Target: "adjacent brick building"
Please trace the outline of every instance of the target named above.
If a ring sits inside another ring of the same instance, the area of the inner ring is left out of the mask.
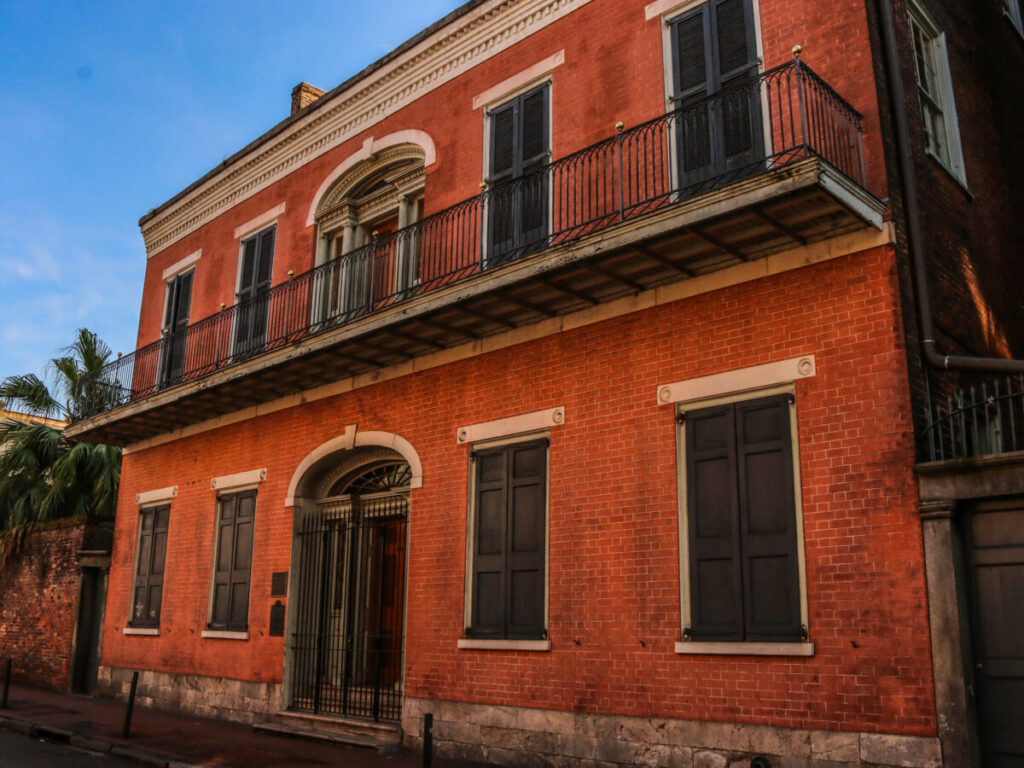
[[[1020,117],[985,115],[999,103],[971,43],[944,40],[991,28],[1019,47],[1010,6],[988,0],[971,10],[896,5],[894,30],[875,2],[832,4],[788,0],[473,0],[335,90],[296,86],[290,117],[140,221],[148,258],[137,350],[99,374],[106,412],[71,429],[76,438],[120,443],[125,451],[100,678],[114,692],[139,668],[143,695],[158,704],[264,723],[357,728],[417,745],[422,714],[435,714],[435,745],[446,753],[504,763],[710,765],[755,757],[912,766],[968,764],[976,746],[949,730],[949,713],[965,707],[947,696],[949,648],[936,648],[935,583],[915,465],[934,419],[917,339],[919,284],[914,279],[890,72],[902,65],[912,126],[918,181],[932,196],[928,230],[945,349],[1007,358],[1020,352],[1018,298],[977,243],[995,246],[1009,275],[1019,269],[1020,237],[996,206],[957,228],[949,206],[996,200],[1019,171],[976,146]],[[914,79],[915,43],[929,63],[920,89]],[[891,28],[901,59],[884,56]]]

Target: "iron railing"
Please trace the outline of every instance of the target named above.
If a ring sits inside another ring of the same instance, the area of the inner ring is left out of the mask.
[[[537,172],[486,189],[477,195],[277,285],[255,298],[226,308],[119,359],[91,375],[98,381],[96,411],[107,411],[177,384],[194,380],[310,336],[318,334],[474,276],[548,247],[566,244],[584,236],[680,202],[709,190],[811,157],[820,158],[861,186],[866,185],[860,115],[815,73],[797,59],[707,97],[680,104],[677,109],[551,163]]]
[[[1024,450],[1024,374],[982,382],[959,390],[944,399],[931,404],[925,440],[930,459],[936,461],[970,458]]]

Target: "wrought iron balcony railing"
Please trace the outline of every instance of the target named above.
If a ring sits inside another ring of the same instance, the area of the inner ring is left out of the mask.
[[[87,388],[96,396],[95,412],[105,412],[185,382],[190,382],[310,336],[319,334],[492,270],[526,256],[669,207],[725,185],[811,158],[819,158],[863,188],[865,177],[860,115],[815,73],[798,59],[706,98],[681,103],[677,109],[546,165],[542,170],[484,190],[480,194],[277,285],[257,297],[226,308],[119,359],[95,373]]]
[[[972,458],[1024,450],[1024,374],[983,382],[957,391],[942,402],[933,402],[925,437],[930,461],[941,461]]]

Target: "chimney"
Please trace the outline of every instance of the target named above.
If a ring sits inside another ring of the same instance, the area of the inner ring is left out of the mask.
[[[293,88],[291,96],[291,116],[297,112],[324,95],[325,91],[306,82],[301,82]]]

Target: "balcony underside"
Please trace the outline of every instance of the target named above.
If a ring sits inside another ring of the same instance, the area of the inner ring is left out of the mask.
[[[74,438],[123,446],[321,385],[406,362],[421,356],[753,260],[778,252],[882,223],[884,205],[822,161],[812,158],[662,208],[624,223],[611,225],[568,244],[550,247],[458,283],[277,348],[245,362],[159,392],[74,426],[68,432]]]

